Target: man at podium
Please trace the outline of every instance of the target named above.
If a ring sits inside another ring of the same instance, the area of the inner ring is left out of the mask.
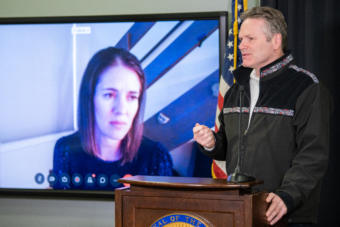
[[[220,127],[217,133],[205,126],[197,123],[193,129],[194,138],[201,146],[203,153],[214,159],[226,161],[226,170],[232,182],[241,182],[254,179],[263,180],[264,184],[254,187],[258,190],[270,192],[266,200],[269,204],[266,214],[268,222],[273,225],[282,218],[286,218],[290,226],[310,226],[317,222],[317,210],[320,197],[321,181],[326,171],[328,158],[329,142],[329,103],[325,99],[323,88],[315,75],[295,65],[293,57],[287,49],[287,25],[281,11],[267,7],[256,7],[247,11],[241,16],[242,22],[239,34],[240,43],[239,48],[241,52],[243,63],[233,72],[236,83],[225,94],[223,109],[219,115]]]

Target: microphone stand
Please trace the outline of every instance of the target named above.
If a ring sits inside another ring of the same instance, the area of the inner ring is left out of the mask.
[[[239,123],[239,137],[238,154],[238,158],[236,167],[234,173],[228,176],[227,181],[227,182],[236,183],[241,183],[246,182],[255,181],[255,178],[251,176],[249,176],[240,172],[240,165],[241,147],[242,141],[243,136],[241,130],[242,111],[242,101],[244,89],[244,86],[240,85],[239,88],[240,93],[239,98],[240,104]]]

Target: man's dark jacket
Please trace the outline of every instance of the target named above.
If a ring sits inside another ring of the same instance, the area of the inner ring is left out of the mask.
[[[292,55],[288,54],[261,69],[260,74],[259,96],[248,128],[250,97],[249,79],[252,69],[240,67],[234,71],[236,82],[227,92],[224,99],[224,105],[219,117],[220,125],[219,131],[215,134],[216,140],[216,145],[213,151],[202,150],[205,154],[217,160],[226,160],[227,174],[234,173],[238,158],[238,149],[240,153],[240,166],[241,172],[255,177],[259,180],[263,180],[264,184],[255,187],[255,190],[274,192],[282,198],[288,209],[288,222],[299,223],[312,223],[317,221],[317,209],[320,196],[321,180],[327,167],[329,144],[329,108],[328,103],[324,101],[319,82],[315,75],[294,65]],[[242,103],[241,126],[239,131],[240,105],[240,90],[245,90],[241,96]],[[241,130],[242,137],[238,136]]]

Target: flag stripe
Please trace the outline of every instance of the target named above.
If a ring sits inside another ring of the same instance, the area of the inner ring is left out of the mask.
[[[224,100],[221,94],[222,93],[219,93],[218,98],[218,110],[221,110],[223,107],[223,102]]]

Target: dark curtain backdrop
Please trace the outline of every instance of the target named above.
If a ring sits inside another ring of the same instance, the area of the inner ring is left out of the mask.
[[[337,33],[340,29],[339,17],[340,11],[339,4],[340,0],[261,0],[261,6],[270,6],[280,10],[285,16],[288,26],[288,45],[294,56],[297,65],[306,69],[317,75],[319,79],[327,88],[333,101],[333,112],[331,132],[331,143],[329,167],[323,182],[322,194],[319,212],[319,221],[318,226],[322,227],[333,226],[340,226],[339,207],[340,203],[339,198],[340,190],[339,185],[340,177],[338,176],[340,163],[339,153],[340,143],[339,117],[340,119],[339,104],[340,91],[339,82],[339,76],[336,69],[336,64],[340,64],[339,59],[339,37]]]

